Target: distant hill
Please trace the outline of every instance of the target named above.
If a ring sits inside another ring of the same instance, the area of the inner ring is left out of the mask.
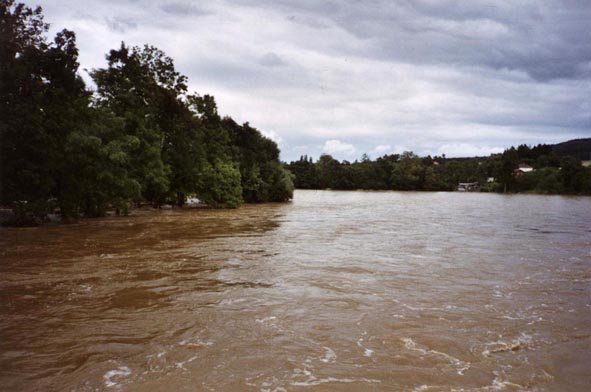
[[[591,138],[586,138],[582,139],[575,139],[553,145],[551,146],[554,153],[560,157],[569,156],[573,156],[579,159],[584,160],[591,160]]]

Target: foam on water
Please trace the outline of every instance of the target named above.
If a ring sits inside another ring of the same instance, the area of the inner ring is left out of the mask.
[[[367,357],[371,357],[373,355],[374,351],[374,350],[368,348],[363,345],[364,338],[363,337],[359,339],[358,340],[356,345],[365,350],[363,355]],[[363,336],[364,336],[368,333],[364,331]]]
[[[411,392],[444,392],[442,391],[451,392],[484,392],[507,391],[522,391],[529,390],[529,387],[506,380],[502,380],[498,372],[493,372],[494,376],[495,376],[490,385],[472,388],[449,388],[448,386],[436,385],[428,385],[424,384],[416,387]]]
[[[260,319],[256,319],[255,321],[260,324],[265,324],[269,322],[277,319],[277,317],[275,316],[269,316]]]
[[[336,362],[337,356],[336,354],[331,348],[327,347],[323,347],[325,351],[325,356],[320,360],[325,363],[332,363]]]
[[[446,353],[434,350],[429,350],[417,347],[417,344],[410,338],[402,338],[401,340],[403,341],[405,346],[408,350],[418,352],[424,355],[431,355],[442,358],[453,364],[456,368],[457,373],[460,375],[464,375],[464,372],[468,370],[471,366],[470,362],[465,362]]]
[[[112,379],[117,378],[128,377],[132,373],[130,368],[126,366],[122,366],[118,368],[111,370],[105,373],[103,377],[106,388],[111,388],[119,385],[120,384]]]
[[[187,369],[183,366],[186,364],[195,361],[198,357],[199,356],[194,356],[184,361],[182,361],[175,363],[176,368],[179,368],[185,370]]]
[[[287,392],[287,389],[286,389],[282,387],[276,387],[272,389],[266,388],[262,388],[261,387],[260,392]]]
[[[492,354],[507,352],[513,352],[518,351],[530,344],[533,337],[525,333],[521,333],[519,337],[508,342],[500,340],[493,342],[485,343],[486,349],[482,351],[482,356],[488,357]]]
[[[186,339],[178,343],[179,346],[196,347],[205,347],[214,345],[214,342],[210,341],[205,341],[198,338],[196,339]]]

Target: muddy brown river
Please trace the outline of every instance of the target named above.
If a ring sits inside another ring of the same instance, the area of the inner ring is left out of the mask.
[[[77,224],[0,230],[0,391],[521,391],[586,391],[591,383],[591,198],[553,196],[438,193],[297,191],[293,203],[249,205],[236,210],[181,210],[139,211],[128,217],[87,220]]]

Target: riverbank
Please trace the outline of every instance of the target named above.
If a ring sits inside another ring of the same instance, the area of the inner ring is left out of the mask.
[[[24,215],[15,213],[11,208],[4,207],[0,209],[0,227],[35,227],[47,224],[65,224],[78,222],[80,220],[93,219],[102,217],[87,217],[81,216],[76,219],[70,218],[65,218],[60,215],[58,209],[54,213],[39,215],[28,213]],[[103,217],[130,216],[144,214],[150,211],[167,210],[173,210],[213,209],[213,207],[201,202],[197,199],[192,199],[182,206],[167,204],[155,207],[147,203],[136,206],[123,213],[115,209],[108,209]]]
[[[491,194],[511,196],[543,196],[582,197],[589,198],[591,195],[587,194],[558,194],[529,191],[521,192],[495,192],[485,188],[474,191],[435,191],[413,190],[382,190],[366,189],[344,190],[322,189],[295,189],[298,191],[346,192],[389,193],[423,193],[427,194],[434,193],[484,194]],[[29,216],[25,221],[19,221],[17,215],[9,208],[0,208],[0,227],[33,227],[56,224],[68,224],[77,222],[81,220],[102,218],[100,217],[84,217],[82,216],[77,219],[64,219],[57,212],[43,216]],[[154,208],[151,204],[147,203],[129,209],[127,213],[119,213],[114,209],[108,210],[103,217],[130,216],[149,214],[151,211],[174,210],[193,210],[197,209],[206,210],[214,210],[217,209],[199,201],[199,199],[190,199],[185,205],[181,206],[166,204]],[[247,205],[283,203],[288,202],[269,202],[265,203],[246,203],[242,206]]]

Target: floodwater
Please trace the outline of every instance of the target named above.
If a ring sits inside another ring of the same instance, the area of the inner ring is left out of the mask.
[[[591,382],[591,199],[577,197],[447,193],[297,191],[292,203],[245,206],[237,210],[171,210],[135,212],[134,216],[83,221],[75,225],[0,230],[0,389],[4,391],[424,391],[583,391]]]

